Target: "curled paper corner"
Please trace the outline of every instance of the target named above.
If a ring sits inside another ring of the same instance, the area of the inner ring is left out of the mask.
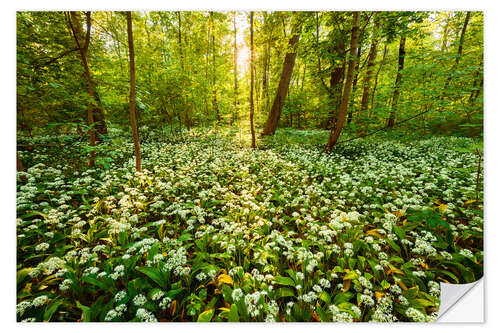
[[[484,322],[483,309],[484,296],[483,293],[483,277],[472,283],[464,284],[456,284],[440,283],[441,290],[440,303],[440,308],[438,314],[437,322]],[[474,293],[470,291],[474,288],[477,289]],[[467,294],[474,294],[467,298]],[[457,311],[456,315],[453,313],[456,309]]]

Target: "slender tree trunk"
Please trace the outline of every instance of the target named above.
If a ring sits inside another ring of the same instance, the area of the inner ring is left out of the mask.
[[[211,28],[212,46],[212,64],[213,66],[212,71],[213,78],[212,76],[213,104],[213,105],[216,116],[216,121],[218,125],[221,121],[221,118],[218,106],[217,99],[216,73],[216,54],[215,41],[214,20],[213,13],[211,10],[210,15]]]
[[[269,110],[270,104],[269,83],[270,81],[271,69],[270,65],[271,59],[271,50],[272,52],[271,44],[271,40],[269,39],[268,41],[266,51],[267,49],[266,57],[265,76],[263,82],[263,91],[265,103],[265,109],[266,113]],[[271,38],[271,36],[268,37]]]
[[[253,99],[254,91],[254,52],[253,29],[253,17],[254,13],[252,10],[250,13],[250,43],[251,41],[250,48],[250,70],[251,74],[250,95],[250,121],[252,140],[252,148],[256,148],[255,141],[254,118],[254,103]]]
[[[264,28],[267,33],[267,38],[266,43],[264,47],[262,74],[262,81],[261,104],[261,112],[268,112],[269,106],[269,93],[268,89],[269,83],[269,74],[271,42],[271,38],[272,38],[271,34],[272,30],[269,26],[269,23],[267,19],[267,13],[263,11],[264,23]]]
[[[288,47],[289,52],[286,54],[283,66],[280,81],[276,93],[272,107],[270,111],[261,136],[273,135],[276,130],[288,90],[293,71],[296,55],[295,47],[299,39],[298,28],[297,23],[294,27],[292,34],[292,38],[289,40]]]
[[[341,104],[342,98],[342,91],[344,80],[345,73],[346,61],[344,53],[345,48],[344,39],[339,39],[335,48],[338,58],[339,56],[342,60],[341,64],[335,66],[331,73],[330,78],[330,89],[328,90],[329,94],[331,111],[329,116],[325,125],[325,129],[329,129],[331,125],[335,123],[338,116],[338,112]]]
[[[24,172],[24,170],[23,165],[18,153],[17,148],[16,150],[16,166],[17,172]],[[25,175],[21,175],[20,178],[20,179],[22,183],[26,183],[27,179]]]
[[[347,109],[353,81],[354,71],[356,64],[356,50],[358,46],[358,42],[360,30],[360,11],[353,12],[351,40],[350,43],[350,51],[348,69],[347,75],[344,87],[343,95],[338,118],[334,127],[332,128],[328,142],[327,148],[327,152],[331,152],[339,137],[341,133],[343,126],[344,121],[347,113]]]
[[[255,100],[255,109],[258,110],[260,109],[260,89],[258,71],[257,69],[258,65],[258,61],[257,64],[254,60],[254,79]]]
[[[361,103],[360,114],[358,118],[358,126],[356,126],[356,131],[358,135],[366,133],[366,122],[368,106],[368,102],[373,71],[373,69],[377,51],[378,37],[378,30],[379,20],[375,16],[373,29],[372,40],[368,57],[368,62],[364,79],[363,84],[363,91]]]
[[[185,66],[184,53],[182,41],[182,29],[181,12],[177,10],[178,26],[178,42],[179,46],[180,60],[182,72],[186,75],[187,75],[185,71]],[[186,96],[184,90],[182,98],[184,103],[184,108],[183,115],[185,126],[186,124],[187,131],[190,131],[189,108],[188,98]]]
[[[93,107],[95,94],[94,93],[94,86],[87,60],[87,52],[90,40],[90,16],[87,16],[87,32],[84,40],[83,37],[78,12],[72,12],[67,17],[68,22],[70,27],[76,44],[79,50],[84,70],[88,83],[90,100],[87,111],[87,116],[90,129],[89,131],[90,137],[90,143],[91,149],[89,161],[89,166],[95,166],[95,152],[93,148],[96,144],[96,131],[95,131]]]
[[[455,62],[449,75],[447,79],[441,95],[439,100],[443,100],[447,94],[447,91],[451,82],[453,75],[457,69],[462,56],[463,51],[463,47],[465,36],[466,31],[470,18],[471,12],[467,11],[463,26],[461,31],[458,48],[457,53],[457,57],[455,58]]]
[[[207,29],[206,44],[207,46],[205,56],[205,81],[208,87],[211,83],[211,81],[209,77],[209,64],[210,42],[210,21],[208,22],[207,23]],[[204,98],[205,114],[207,118],[208,120],[209,118],[208,106],[209,94],[210,94],[209,89],[205,90]]]
[[[400,85],[402,77],[402,72],[404,69],[405,54],[405,50],[406,36],[402,36],[400,40],[399,54],[398,59],[398,70],[396,78],[392,101],[391,104],[391,110],[389,118],[387,123],[387,127],[392,128],[394,125],[396,108],[398,104],[400,93],[399,94]]]
[[[95,131],[101,135],[107,135],[107,128],[102,104],[100,99],[96,90],[96,85],[92,78],[90,71],[88,68],[88,49],[90,40],[91,24],[91,12],[85,12],[87,32],[84,37],[81,20],[79,12],[71,12],[69,20],[75,41],[78,41],[77,46],[80,50],[80,45],[83,49],[86,65],[87,69],[84,71],[87,78],[89,87],[89,92],[92,90],[92,94],[88,93],[95,102],[95,105],[93,105],[92,110]],[[98,144],[102,141],[101,137],[95,134],[95,138]],[[93,88],[90,88],[91,84]]]
[[[182,137],[182,119],[181,112],[179,111],[177,112],[176,113],[177,118],[179,125],[178,125],[179,127],[179,132]]]
[[[236,12],[234,12],[233,20],[234,34],[234,109],[232,115],[231,121],[231,125],[239,118],[239,114],[238,87],[238,64],[237,62],[238,58],[237,35],[236,16]]]
[[[475,101],[478,97],[483,87],[484,82],[483,84],[484,77],[482,73],[483,67],[483,57],[481,57],[481,59],[478,70],[476,71],[473,86],[474,89],[471,93],[468,101],[469,105],[473,105]]]
[[[371,95],[371,101],[370,114],[369,119],[372,116],[374,108],[374,98],[376,90],[378,83],[378,78],[383,66],[385,62],[386,56],[388,51],[387,46],[387,44],[385,44],[384,47],[383,56],[379,67],[375,76],[374,85]]]
[[[446,23],[443,31],[443,35],[441,48],[441,52],[444,53],[446,51],[447,45],[448,32],[449,24],[449,18],[447,15],[446,19]]]
[[[130,98],[129,96],[130,110],[129,109],[133,138],[135,151],[136,163],[136,170],[141,173],[141,159],[139,141],[138,132],[136,124],[135,103],[135,60],[133,38],[132,21],[131,12],[127,10],[126,14],[127,22],[127,30],[129,51],[130,79]]]
[[[351,107],[348,113],[348,115],[347,124],[350,125],[352,121],[353,117],[353,110],[352,106],[354,105],[354,101],[357,89],[357,84],[358,80],[360,63],[361,55],[361,46],[358,46],[357,54],[357,58],[358,60],[356,64],[355,73],[353,82],[352,93],[352,98],[350,102],[351,103]]]

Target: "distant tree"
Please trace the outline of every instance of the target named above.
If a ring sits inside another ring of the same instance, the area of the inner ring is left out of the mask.
[[[181,12],[177,10],[178,26],[178,37],[179,51],[180,59],[182,74],[186,76],[185,63],[185,59],[182,41],[182,27]],[[191,125],[189,114],[189,105],[188,100],[185,93],[183,93],[182,96],[184,106],[184,110],[183,114],[184,122],[188,131],[190,131]],[[181,130],[182,132],[182,127]]]
[[[87,116],[90,129],[90,143],[91,149],[89,161],[89,166],[95,166],[95,152],[93,147],[96,145],[96,135],[94,119],[95,88],[88,64],[87,58],[87,54],[90,41],[91,23],[89,11],[86,15],[87,19],[87,31],[85,37],[83,37],[83,33],[81,29],[81,25],[78,12],[70,12],[70,14],[66,13],[67,20],[76,44],[80,54],[86,77],[87,77],[89,91],[89,95],[91,99],[89,102],[87,112]]]
[[[380,16],[376,11],[374,14],[374,19],[370,50],[368,56],[368,61],[364,78],[363,85],[363,92],[361,101],[360,114],[358,118],[358,123],[356,129],[357,134],[360,134],[366,131],[366,121],[368,117],[368,103],[371,85],[373,70],[375,64],[375,60],[377,52],[377,47],[379,40],[379,34]]]
[[[402,76],[402,72],[404,69],[405,56],[406,52],[405,50],[406,36],[402,36],[400,40],[399,48],[398,63],[398,69],[396,77],[391,105],[391,110],[387,125],[390,128],[394,127],[396,109],[398,104],[400,93],[400,88]]]
[[[353,109],[354,101],[358,85],[357,86],[358,81],[360,66],[361,59],[362,49],[361,45],[358,45],[357,53],[356,54],[356,58],[359,60],[356,62],[356,66],[354,72],[353,84],[352,91],[352,95],[353,95],[350,101],[350,106],[347,118],[347,124],[350,125],[352,121],[353,117]]]
[[[16,168],[17,172],[24,172],[24,168],[21,160],[19,157],[18,151],[16,148]],[[20,178],[21,182],[24,183],[28,180],[27,179],[25,175],[21,175]]]
[[[238,107],[239,109],[238,88],[238,62],[237,64],[238,57],[237,34],[236,17],[236,13],[235,11],[233,17],[234,39],[234,93],[234,106],[233,104],[234,109],[232,113],[231,122],[231,126],[239,117],[239,112]]]
[[[254,99],[253,101],[254,93],[254,51],[253,28],[253,21],[254,13],[252,10],[250,13],[250,73],[251,77],[250,92],[250,121],[252,140],[252,148],[256,148],[255,141],[254,118]]]
[[[353,12],[352,27],[349,60],[347,76],[345,81],[343,94],[342,98],[342,102],[340,106],[339,115],[335,124],[331,131],[327,146],[327,152],[331,152],[339,137],[341,133],[346,115],[352,86],[354,73],[354,69],[356,65],[356,52],[358,45],[359,34],[360,26],[360,11]]]
[[[132,24],[132,19],[131,12],[127,10],[126,14],[127,22],[127,31],[128,39],[129,55],[130,77],[130,94],[129,101],[130,105],[129,112],[134,144],[135,153],[136,161],[136,170],[141,173],[141,158],[139,140],[137,127],[136,123],[135,102],[136,95],[135,80],[135,61]]]
[[[100,136],[96,136],[95,139],[98,143],[102,141],[101,137],[103,135],[107,135],[107,128],[102,103],[96,90],[96,84],[91,74],[88,63],[88,52],[90,41],[90,37],[92,24],[90,11],[85,12],[86,20],[86,33],[84,36],[82,29],[82,23],[80,17],[80,12],[72,11],[68,17],[67,15],[68,22],[77,47],[80,53],[89,87],[89,94],[91,99],[92,119],[92,123],[94,123],[95,130]]]
[[[288,90],[295,63],[296,55],[296,44],[298,43],[300,35],[300,23],[298,19],[293,23],[292,30],[292,36],[289,41],[286,55],[283,64],[282,71],[279,83],[271,110],[270,110],[261,136],[273,135],[277,128],[279,120]]]
[[[215,38],[214,17],[214,13],[212,10],[210,13],[210,24],[212,51],[212,82],[213,102],[213,106],[216,116],[217,125],[221,122],[221,117],[219,108],[217,100],[217,90],[216,59],[216,49]]]
[[[463,25],[461,30],[460,37],[458,45],[457,54],[451,71],[447,79],[441,95],[439,100],[443,100],[448,91],[449,86],[452,79],[453,75],[457,69],[463,54],[463,48],[465,37],[466,30],[470,19],[471,13],[469,10],[466,14]]]

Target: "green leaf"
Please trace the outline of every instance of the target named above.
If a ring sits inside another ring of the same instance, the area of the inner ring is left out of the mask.
[[[82,278],[83,281],[96,286],[104,290],[106,290],[108,289],[105,284],[101,281],[91,276],[87,275]]]
[[[353,297],[353,293],[349,292],[344,292],[346,293],[341,293],[336,295],[334,298],[333,303],[337,305],[348,301]]]
[[[393,228],[394,232],[399,238],[401,240],[406,238],[406,234],[404,230],[400,227],[398,226],[394,226]]]
[[[77,307],[81,309],[82,310],[82,314],[81,319],[83,322],[89,322],[92,320],[91,315],[91,311],[90,307],[83,305],[78,301],[76,301]]]
[[[239,322],[239,317],[237,308],[236,304],[232,304],[230,308],[229,315],[229,322]]]
[[[43,317],[43,321],[50,321],[51,318],[58,308],[63,302],[63,300],[61,299],[57,299],[48,306],[45,311]]]
[[[160,270],[156,268],[143,266],[137,269],[140,272],[146,275],[159,285],[161,287],[165,287],[163,276]]]
[[[17,278],[17,286],[18,290],[22,287],[22,283],[28,275],[34,268],[24,268],[16,272]]]
[[[409,299],[413,299],[417,296],[419,289],[418,287],[412,287],[402,292],[403,296]]]
[[[210,322],[214,314],[214,309],[209,309],[199,314],[197,322]]]
[[[323,291],[318,294],[318,298],[322,300],[328,305],[330,304],[331,300],[331,298],[329,294],[324,291]]]
[[[401,254],[401,249],[394,241],[390,239],[386,239],[387,243],[399,254]]]
[[[343,268],[342,268],[339,266],[335,266],[333,271],[336,273],[343,272],[344,272]]]
[[[295,291],[289,288],[280,288],[276,290],[276,293],[278,298],[289,297],[294,297],[295,295]]]
[[[356,279],[360,276],[354,271],[349,271],[344,277],[343,279],[345,280],[349,280]]]
[[[192,235],[189,233],[186,233],[182,234],[179,238],[178,236],[178,240],[183,242],[184,241],[190,240],[192,239]]]
[[[317,307],[316,310],[316,311],[322,322],[327,322],[331,321],[329,316],[323,311],[321,307]]]
[[[385,280],[384,279],[381,283],[381,285],[383,289],[387,289],[390,288],[391,285]]]
[[[428,301],[430,300],[420,299],[415,299],[415,302],[421,306],[424,307],[430,307],[435,306],[434,302]]]
[[[295,282],[290,278],[282,276],[276,276],[274,279],[274,280],[277,284],[290,286],[295,287]]]
[[[457,283],[461,283],[460,282],[457,276],[450,272],[445,270],[436,270],[436,273],[438,273],[446,275],[451,278]]]

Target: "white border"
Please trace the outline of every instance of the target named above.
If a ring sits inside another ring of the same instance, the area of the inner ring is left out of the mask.
[[[5,1],[0,12],[0,22],[2,26],[1,75],[2,116],[1,127],[3,162],[1,166],[2,183],[1,200],[2,215],[0,221],[3,227],[0,239],[3,269],[0,275],[2,290],[2,298],[0,312],[4,331],[44,331],[57,332],[70,330],[74,331],[103,330],[116,329],[130,331],[145,329],[153,331],[177,330],[230,331],[236,329],[240,331],[251,331],[255,330],[272,331],[283,329],[293,332],[298,332],[307,329],[330,331],[335,330],[364,331],[368,330],[394,331],[449,330],[456,332],[491,328],[498,317],[496,296],[486,297],[486,325],[464,324],[395,324],[385,325],[363,324],[348,325],[308,324],[225,324],[221,325],[173,324],[164,325],[160,324],[147,326],[124,324],[73,324],[69,323],[51,324],[19,325],[15,323],[15,236],[15,161],[14,157],[15,143],[15,83],[16,71],[15,44],[15,10],[65,10],[69,9],[118,10],[208,10],[250,10],[438,10],[485,10],[485,16],[485,198],[486,202],[485,215],[485,276],[498,276],[498,266],[489,264],[489,255],[497,252],[499,242],[494,239],[490,242],[487,234],[498,237],[500,217],[494,207],[500,183],[498,158],[499,126],[498,118],[500,114],[498,99],[500,54],[498,50],[498,33],[500,29],[500,17],[496,1],[470,0],[439,1],[425,0],[401,2],[396,0],[387,1],[333,1],[308,0],[304,1],[293,0],[283,1],[256,0],[237,3],[233,0],[221,0],[201,1],[185,0],[181,2],[157,1],[144,0],[140,1],[123,0],[118,2],[92,0],[70,4],[68,0],[45,1],[33,1]],[[498,295],[500,283],[493,281],[487,285],[488,295]]]

